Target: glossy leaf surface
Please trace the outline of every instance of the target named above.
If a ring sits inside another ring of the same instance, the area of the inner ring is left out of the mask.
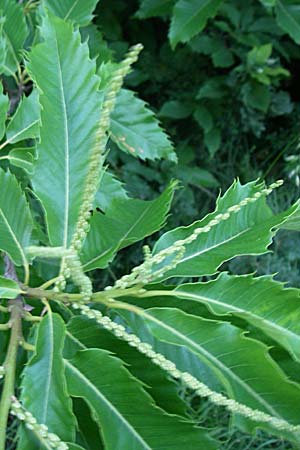
[[[194,277],[214,274],[221,264],[237,255],[265,253],[272,240],[276,228],[283,223],[293,213],[294,208],[275,216],[267,205],[264,197],[253,203],[249,203],[236,213],[231,214],[229,218],[213,227],[209,232],[200,234],[195,241],[186,246],[186,251],[180,259],[177,267],[167,272],[163,277],[179,276]],[[166,233],[160,238],[154,248],[154,253],[172,245],[175,241],[184,239],[191,234],[196,228],[203,227],[219,213],[224,213],[229,207],[254,194],[262,189],[262,185],[257,185],[254,181],[245,185],[235,182],[222,197],[217,200],[215,212],[208,215],[203,219],[187,227],[181,227]]]
[[[120,199],[124,200],[129,198],[122,184],[111,172],[105,171],[102,176],[98,190],[95,197],[95,206],[99,208],[104,211],[106,211],[114,199]]]
[[[298,44],[300,43],[300,6],[298,2],[293,0],[277,0],[275,4],[276,17],[278,25],[287,33],[288,33],[293,40]]]
[[[32,413],[39,423],[47,425],[50,431],[57,434],[62,441],[73,441],[75,434],[75,418],[72,413],[71,406],[71,401],[67,394],[62,352],[65,335],[65,326],[63,321],[59,315],[48,312],[39,325],[36,343],[36,349],[35,353],[24,370],[21,388],[22,390],[21,400],[25,407]],[[30,431],[23,429],[20,439],[19,446],[19,450],[32,450],[35,442],[34,437]]]
[[[146,107],[145,102],[135,96],[133,92],[128,90],[122,89],[118,96],[115,109],[111,115],[111,137],[118,146],[124,151],[143,160],[147,159],[152,160],[164,158],[169,160],[176,161],[176,157],[171,142],[160,126],[152,111]]]
[[[105,215],[99,212],[95,212],[90,221],[90,230],[84,245],[81,260],[83,264],[84,270],[89,270],[106,267],[117,251],[138,241],[160,229],[164,225],[170,207],[173,194],[176,183],[171,183],[167,189],[156,199],[151,201],[146,201],[128,198],[124,199],[115,198],[106,211]]]
[[[96,323],[84,317],[75,317],[69,322],[65,350],[66,354],[69,358],[73,357],[76,351],[91,348],[99,348],[114,353],[124,361],[124,363],[128,364],[127,369],[137,378],[144,383],[144,388],[152,397],[157,405],[169,413],[174,414],[185,415],[186,405],[183,400],[179,397],[178,387],[173,380],[169,379],[168,375],[164,371],[154,364],[146,357],[125,342],[117,338],[112,334],[102,328]]]
[[[10,279],[0,276],[0,298],[4,298],[13,299],[17,297],[21,291],[20,286],[14,281]]]
[[[292,355],[300,361],[300,299],[299,290],[295,289],[285,289],[282,284],[275,281],[270,277],[266,277],[254,278],[250,275],[242,276],[233,276],[223,273],[215,280],[210,281],[206,283],[199,283],[187,284],[179,286],[175,289],[174,294],[188,301],[205,303],[211,310],[215,314],[220,315],[233,314],[244,319],[248,322],[260,329],[289,351]]]
[[[154,405],[151,398],[143,389],[141,383],[130,375],[120,360],[112,356],[107,352],[97,349],[79,351],[72,360],[65,362],[66,368],[68,387],[72,395],[82,397],[88,402],[101,426],[104,443],[107,450],[121,449],[126,450],[154,450],[181,449],[183,444],[187,449],[193,450],[200,442],[208,449],[216,449],[212,442],[201,429],[197,429],[175,417],[166,414]],[[111,383],[111,374],[114,374],[114,383]],[[119,431],[112,434],[111,429]]]
[[[16,265],[27,265],[28,261],[25,252],[26,248],[30,243],[33,226],[31,215],[25,196],[20,187],[15,177],[9,171],[5,172],[0,168],[0,245],[0,249],[8,253],[11,258]]]
[[[187,42],[194,36],[201,31],[202,31],[206,24],[208,19],[214,17],[223,1],[221,0],[180,0],[175,4],[169,35],[171,44],[174,48],[178,42]]]
[[[214,377],[218,378],[228,396],[250,407],[264,411],[276,417],[280,417],[297,424],[300,416],[300,388],[295,384],[290,382],[268,354],[266,346],[259,342],[245,337],[240,329],[226,322],[219,322],[205,319],[188,314],[174,308],[154,308],[146,311],[151,317],[145,317],[148,330],[152,333],[155,338],[162,342],[173,346],[173,354],[167,356],[176,364],[177,362],[176,351],[179,356],[183,347],[197,356],[199,360],[210,368]],[[240,416],[236,416],[237,423],[244,427],[249,431],[255,427],[255,423],[247,421]],[[133,322],[135,333],[140,336],[139,321]],[[159,351],[165,355],[164,347],[160,347]],[[201,375],[199,371],[198,379],[202,381]]]
[[[37,84],[40,91],[41,116],[40,143],[37,148],[38,155],[33,178],[33,188],[44,206],[51,245],[66,246],[70,241],[77,221],[83,194],[83,188],[88,167],[90,153],[95,141],[95,134],[99,117],[98,79],[95,75],[95,63],[89,59],[88,47],[86,43],[81,44],[79,31],[74,31],[71,24],[64,22],[60,19],[53,16],[44,18],[42,29],[42,35],[45,41],[34,47],[30,55],[29,70]]]
[[[10,0],[0,0],[0,9],[5,18],[3,26],[3,36],[5,48],[5,60],[2,64],[2,69],[6,75],[10,76],[14,74],[17,70],[21,57],[20,51],[23,49],[23,45],[28,33],[24,12],[21,4]]]
[[[25,139],[34,139],[39,137],[40,108],[38,92],[36,89],[27,97],[24,97],[20,102],[16,112],[9,122],[6,132],[7,141],[10,143],[15,143],[21,141]]]
[[[86,0],[82,1],[78,0],[63,0],[65,1],[57,0],[45,0],[44,2],[47,7],[52,13],[66,21],[69,20],[81,26],[88,24],[93,18],[93,12],[99,0]]]

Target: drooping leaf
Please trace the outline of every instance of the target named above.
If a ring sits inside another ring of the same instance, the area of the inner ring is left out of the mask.
[[[3,137],[5,132],[5,123],[7,119],[7,114],[9,105],[9,101],[8,96],[3,94],[3,86],[1,82],[0,85],[0,141]]]
[[[152,111],[145,106],[145,102],[135,96],[133,92],[122,88],[117,98],[116,106],[111,115],[111,139],[124,151],[143,160],[147,159],[152,160],[164,158],[172,161],[176,161],[176,156],[169,139],[160,126]]]
[[[62,352],[65,335],[65,326],[63,321],[59,315],[48,312],[39,325],[37,337],[35,353],[24,370],[21,386],[21,400],[25,407],[32,413],[39,423],[47,425],[50,431],[57,434],[63,441],[73,441],[75,437],[75,419],[72,412],[71,405],[71,400],[67,393]],[[32,450],[34,447],[35,438],[29,430],[23,428],[20,435],[19,450]]]
[[[288,33],[293,40],[298,44],[300,43],[300,6],[298,2],[294,0],[277,0],[275,4],[276,17],[278,25],[287,33]]]
[[[171,13],[173,5],[175,1],[176,0],[141,0],[139,9],[135,15],[140,19],[144,19],[153,17],[160,16]]]
[[[106,210],[105,215],[97,212],[95,212],[90,221],[90,230],[84,245],[81,259],[84,270],[90,270],[106,267],[117,251],[132,244],[157,231],[164,225],[167,215],[169,211],[175,187],[177,183],[172,182],[169,186],[157,199],[149,201],[138,200],[129,198],[125,199],[121,199],[115,198]]]
[[[40,91],[41,117],[40,142],[37,148],[38,156],[32,181],[34,190],[41,201],[45,210],[50,240],[52,245],[67,245],[70,241],[77,221],[83,194],[84,181],[87,173],[90,153],[95,141],[95,134],[99,117],[98,79],[95,75],[95,63],[89,59],[89,51],[86,43],[81,44],[79,31],[74,31],[71,24],[53,16],[43,18],[42,35],[45,41],[35,46],[29,56],[30,61],[28,68]]]
[[[92,416],[92,412],[87,403],[83,399],[79,398],[73,398],[72,400],[74,413],[76,416],[77,423],[78,425],[77,442],[79,442],[84,446],[84,450],[104,450],[103,443],[100,435],[100,431],[98,425]]]
[[[215,16],[223,0],[178,0],[174,8],[173,15],[171,23],[169,36],[171,44],[173,48],[180,42],[185,43],[198,33],[202,31],[206,25],[208,19]]]
[[[20,287],[17,282],[14,281],[10,279],[0,276],[0,298],[14,299],[15,298],[19,295],[21,291]]]
[[[202,363],[211,369],[213,377],[217,377],[227,395],[252,408],[261,410],[276,417],[280,417],[295,424],[299,423],[300,407],[300,388],[294,383],[290,382],[268,354],[266,346],[260,342],[247,338],[242,334],[240,329],[228,323],[205,319],[188,314],[174,308],[154,308],[146,311],[148,316],[142,318],[151,334],[163,344],[154,346],[160,353],[164,354],[176,364],[183,348],[197,356]],[[278,430],[272,428],[268,425],[251,422],[238,414],[235,418],[238,425],[249,432],[259,425],[267,430],[278,434]],[[129,320],[130,325],[138,336],[148,341],[149,337],[139,329],[141,319],[134,318],[134,322]],[[200,369],[197,379],[202,381]],[[171,344],[174,352],[167,351]],[[282,434],[291,438],[291,434]]]
[[[10,143],[15,143],[21,141],[25,139],[34,139],[39,137],[40,108],[39,102],[38,93],[37,89],[34,89],[31,94],[27,97],[23,97],[14,116],[11,119],[7,127],[6,133],[7,141]]]
[[[117,338],[112,334],[102,328],[97,323],[89,321],[89,319],[82,317],[75,317],[69,322],[65,350],[68,360],[75,355],[76,351],[91,348],[99,348],[114,353],[128,365],[127,368],[133,375],[144,383],[144,389],[148,391],[157,405],[169,413],[174,414],[185,415],[186,405],[183,400],[179,397],[178,391],[178,387],[168,376],[164,371],[154,364],[146,357],[125,342]]]
[[[128,197],[123,185],[111,172],[105,171],[102,176],[98,190],[95,197],[95,206],[100,208],[101,210],[106,211],[109,207],[114,199],[126,200]]]
[[[233,214],[226,220],[213,227],[210,232],[200,234],[195,241],[190,244],[186,245],[186,249],[177,266],[165,274],[165,278],[176,276],[201,276],[215,273],[222,263],[238,255],[251,254],[261,254],[266,252],[278,227],[294,212],[295,207],[277,215],[273,215],[264,198],[262,197],[256,201],[241,208],[239,212]],[[191,234],[196,228],[203,227],[219,213],[223,213],[231,206],[250,196],[261,190],[263,186],[254,182],[242,185],[237,180],[223,196],[218,199],[215,212],[208,215],[203,219],[187,227],[180,227],[161,236],[154,248],[155,255],[161,250],[172,245],[175,241],[184,239]]]
[[[35,149],[33,148],[26,147],[24,148],[14,149],[10,151],[10,152],[6,157],[13,166],[19,167],[25,170],[28,174],[32,175],[33,174],[34,166],[34,161]]]
[[[86,0],[82,1],[78,0],[63,0],[65,1],[57,0],[45,0],[44,3],[45,5],[52,13],[66,21],[69,20],[81,26],[89,24],[92,20],[93,16],[93,12],[99,0]]]
[[[16,179],[9,171],[5,172],[1,169],[0,170],[0,249],[8,253],[10,257],[17,266],[22,265],[26,266],[28,263],[25,251],[26,247],[30,244],[31,235],[33,227],[30,211],[24,195]]]
[[[252,275],[240,276],[231,276],[223,272],[217,279],[204,283],[184,284],[178,287],[173,291],[175,295],[186,300],[194,302],[200,302],[206,304],[213,313],[219,315],[233,314],[244,319],[248,322],[260,329],[272,338],[291,353],[294,357],[300,361],[300,323],[299,319],[300,299],[300,291],[296,289],[284,289],[283,285],[269,277],[265,277],[253,278]]]
[[[65,360],[68,387],[72,396],[81,397],[85,399],[93,410],[95,418],[100,422],[102,435],[106,450],[120,449],[125,450],[151,450],[172,448],[180,450],[184,444],[185,449],[194,450],[200,442],[207,449],[217,449],[213,443],[201,429],[196,429],[191,425],[182,421],[175,416],[169,416],[154,405],[151,398],[143,389],[141,383],[127,371],[120,360],[112,356],[108,352],[98,349],[91,349],[78,352],[72,360]],[[111,429],[119,431],[112,434]],[[114,382],[111,382],[112,373]]]
[[[296,204],[296,208],[293,214],[289,217],[287,221],[282,224],[281,228],[294,231],[300,231],[300,202],[299,200]]]
[[[20,52],[23,48],[24,42],[28,34],[28,30],[22,5],[20,3],[9,0],[0,0],[0,9],[5,18],[3,26],[3,37],[5,41],[6,49],[6,57],[5,62],[2,67],[6,75],[13,75],[16,71],[21,58]]]

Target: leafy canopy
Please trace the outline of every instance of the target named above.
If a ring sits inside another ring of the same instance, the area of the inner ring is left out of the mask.
[[[271,277],[235,276],[223,271],[223,264],[237,256],[267,253],[279,228],[296,228],[299,221],[299,203],[280,213],[273,213],[266,200],[283,181],[274,182],[269,186],[257,181],[245,184],[235,181],[217,201],[213,212],[191,224],[161,234],[152,248],[144,245],[140,263],[103,290],[99,290],[98,269],[111,271],[111,263],[121,250],[157,232],[165,225],[177,183],[172,181],[156,199],[144,200],[131,198],[119,179],[105,163],[111,138],[122,151],[144,160],[163,158],[175,161],[174,148],[152,112],[132,91],[121,89],[123,81],[141,50],[140,44],[132,47],[120,63],[89,57],[92,43],[82,39],[79,28],[90,23],[96,2],[59,2],[47,0],[43,5],[2,2],[3,20],[2,25],[6,38],[11,34],[12,45],[2,61],[1,73],[19,86],[29,86],[28,95],[18,99],[18,105],[7,115],[10,103],[5,89],[0,94],[2,141],[0,147],[6,154],[0,158],[0,241],[2,274],[0,278],[0,333],[9,333],[9,342],[0,347],[0,377],[4,377],[0,405],[0,450],[4,450],[8,433],[9,414],[16,417],[17,449],[114,450],[219,449],[220,444],[207,427],[193,424],[180,393],[181,386],[232,414],[233,424],[244,432],[253,433],[258,427],[298,446],[300,442],[300,385],[269,351],[271,347],[284,352],[290,365],[299,365],[299,290],[286,288]],[[170,34],[173,44],[187,41],[204,27],[208,19],[216,13],[222,2],[191,2],[179,0],[174,6],[174,21]],[[139,16],[169,13],[171,2],[156,3],[142,2]],[[249,64],[269,57],[271,49],[267,47],[249,54]],[[30,14],[39,25],[29,32],[25,14]],[[20,16],[20,25],[14,36],[11,23]],[[26,38],[30,44],[24,61],[22,49]],[[208,88],[200,96],[211,95]],[[188,12],[196,6],[195,16]]]

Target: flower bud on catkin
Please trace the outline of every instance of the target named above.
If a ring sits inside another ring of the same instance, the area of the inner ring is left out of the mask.
[[[16,416],[20,420],[24,423],[26,428],[34,433],[39,440],[43,443],[48,447],[58,450],[68,450],[69,448],[67,444],[62,441],[56,434],[50,432],[47,426],[43,424],[39,424],[33,415],[23,407],[19,401],[13,397],[11,405],[11,414]]]
[[[74,303],[72,306],[77,309],[80,309],[81,313],[91,319],[93,319],[104,328],[112,333],[117,337],[127,342],[130,346],[134,347],[141,353],[148,357],[155,364],[167,372],[173,377],[180,380],[189,388],[193,390],[199,395],[207,398],[213,403],[217,405],[226,407],[230,412],[242,415],[254,421],[258,421],[270,424],[276,429],[296,433],[300,433],[300,425],[293,425],[286,421],[270,415],[264,412],[249,407],[212,390],[206,385],[200,381],[188,372],[183,372],[176,367],[175,363],[169,360],[163,355],[155,351],[149,343],[142,342],[139,337],[126,331],[125,327],[114,322],[107,316],[104,316],[100,311],[91,309],[87,305],[83,305]]]

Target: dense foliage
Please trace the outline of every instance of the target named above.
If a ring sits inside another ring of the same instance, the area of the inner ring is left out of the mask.
[[[196,411],[197,403],[224,412],[235,429],[252,436],[258,428],[266,436],[274,436],[288,448],[300,446],[300,363],[299,288],[287,288],[270,275],[258,276],[247,270],[243,258],[267,253],[277,233],[300,231],[300,207],[297,193],[299,167],[296,154],[287,161],[295,191],[282,209],[271,207],[283,181],[249,181],[249,175],[228,183],[229,170],[223,177],[211,169],[214,161],[221,162],[229,148],[220,144],[230,138],[231,146],[253,145],[270,130],[271,119],[284,116],[290,130],[295,130],[296,108],[287,86],[290,59],[297,59],[300,24],[296,6],[291,1],[232,2],[194,0],[123,2],[52,0],[19,2],[0,0],[1,19],[0,68],[3,85],[0,95],[0,299],[0,375],[2,379],[0,407],[0,448],[78,450],[219,449],[224,441]],[[192,215],[182,208],[194,191],[185,189],[176,210],[184,213],[163,233],[178,184],[170,175],[188,185],[200,186],[211,197],[190,226],[177,222]],[[135,70],[128,74],[143,48],[139,43],[127,50],[123,25],[135,11],[137,19],[127,29],[127,40],[142,33],[146,50]],[[152,49],[149,34],[158,23],[164,26],[170,21],[169,40]],[[159,191],[153,199],[132,197],[132,193],[142,188],[141,167],[151,193]],[[179,145],[178,153],[146,101],[153,97],[153,106]],[[214,189],[220,184],[228,186],[213,205]],[[201,157],[194,148],[196,138],[203,142]],[[183,70],[178,79],[171,75],[179,64]],[[142,19],[145,23],[144,31],[133,32]],[[134,85],[145,94],[139,98],[131,89]],[[121,250],[138,242],[134,253]],[[296,131],[289,150],[296,151]],[[153,235],[150,246],[142,244],[145,238]],[[205,157],[208,161],[204,168],[196,167]],[[234,274],[233,265],[239,265],[241,275]],[[155,61],[163,67],[156,73]]]

